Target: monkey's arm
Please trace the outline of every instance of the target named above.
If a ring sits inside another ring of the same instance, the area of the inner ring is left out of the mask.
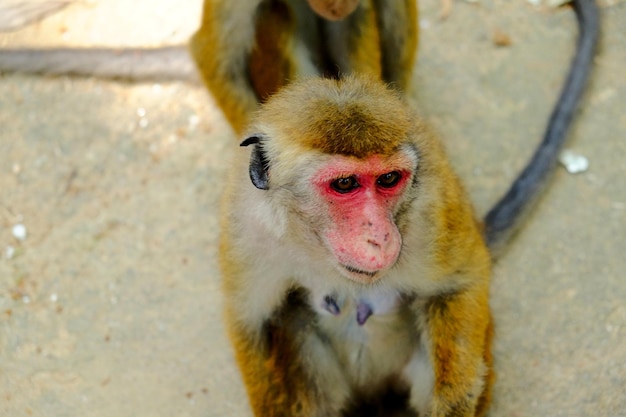
[[[51,75],[74,75],[90,77],[97,77],[129,81],[158,81],[179,80],[191,82],[198,82],[197,71],[186,47],[182,46],[169,46],[171,47],[118,49],[112,48],[72,48],[0,50],[0,72]]]
[[[490,400],[490,390],[493,380],[492,362],[490,346],[493,331],[488,304],[488,284],[484,282],[455,292],[435,296],[425,301],[419,302],[419,313],[424,317],[422,337],[432,365],[433,381],[432,401],[425,405],[420,398],[418,393],[412,393],[412,404],[430,417],[456,416],[475,417],[484,415]]]
[[[423,368],[413,368],[413,378],[411,402],[420,413],[430,417],[479,417],[485,414],[490,399],[494,376],[492,367],[491,344],[493,332],[489,302],[489,285],[491,270],[490,255],[480,234],[479,226],[474,218],[472,209],[457,177],[452,172],[449,165],[442,157],[437,176],[444,179],[445,187],[440,183],[443,204],[429,208],[437,227],[432,249],[439,277],[435,279],[439,286],[435,293],[417,298],[413,305],[422,347],[428,358],[428,370],[432,376],[432,398],[424,397]]]

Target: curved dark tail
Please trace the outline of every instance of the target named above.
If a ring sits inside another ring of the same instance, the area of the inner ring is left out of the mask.
[[[52,75],[69,75],[95,77],[131,81],[165,81],[176,80],[200,83],[195,64],[186,47],[181,45],[156,48],[117,49],[111,48],[72,48],[0,50],[0,72]]]
[[[560,150],[567,136],[567,132],[584,89],[593,61],[596,46],[599,36],[599,12],[594,0],[573,0],[573,5],[578,19],[579,35],[577,49],[559,99],[552,113],[542,141],[527,165],[503,197],[487,214],[484,221],[486,242],[494,254],[501,249],[516,230],[520,219],[540,193],[555,165]]]

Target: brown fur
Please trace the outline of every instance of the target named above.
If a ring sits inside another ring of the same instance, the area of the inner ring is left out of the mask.
[[[256,35],[256,41],[249,58],[249,71],[252,87],[261,103],[266,101],[269,96],[273,94],[288,80],[294,77],[295,67],[292,56],[285,54],[289,47],[290,38],[294,32],[294,18],[286,5],[276,0],[271,0],[259,8],[257,20]]]
[[[360,26],[348,34],[349,52],[349,59],[359,74],[372,76],[379,79],[383,80],[383,64],[382,57],[385,52],[381,46],[382,37],[381,30],[378,19],[378,10],[371,6],[368,8],[364,8],[359,11]]]
[[[279,92],[277,98],[264,107],[264,119],[281,126],[281,131],[287,133],[289,143],[280,143],[281,147],[297,146],[303,149],[313,149],[329,154],[337,154],[362,158],[376,153],[388,155],[393,153],[401,143],[407,140],[412,124],[411,115],[403,108],[396,108],[400,95],[389,90],[379,83],[373,82],[355,84],[353,89],[333,89],[334,96],[329,95],[328,85],[340,85],[336,82],[322,79],[311,79],[304,83],[298,84],[291,88]],[[299,104],[296,112],[292,106],[294,102]]]
[[[199,70],[202,79],[213,95],[229,122],[238,133],[247,122],[249,115],[257,107],[257,98],[246,79],[244,58],[234,54],[249,55],[251,47],[247,45],[234,45],[228,40],[232,33],[226,29],[223,20],[232,19],[231,14],[236,12],[226,4],[227,0],[221,2],[210,0],[205,0],[203,14],[200,28],[190,40],[190,51]],[[248,19],[243,19],[241,24],[255,26],[254,16],[250,15]],[[225,59],[229,55],[232,59]],[[238,52],[233,52],[232,48]]]

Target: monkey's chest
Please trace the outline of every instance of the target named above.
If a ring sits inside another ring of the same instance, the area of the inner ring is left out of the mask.
[[[323,296],[317,307],[320,330],[330,342],[337,357],[352,385],[359,388],[371,388],[377,381],[382,383],[390,379],[396,379],[400,377],[417,344],[417,337],[411,326],[411,316],[401,297],[394,293],[353,297]]]

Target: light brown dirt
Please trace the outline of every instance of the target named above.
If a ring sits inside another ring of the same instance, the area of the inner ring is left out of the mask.
[[[236,140],[209,95],[199,87],[176,83],[131,85],[97,80],[4,76],[0,78],[0,416],[245,416],[249,411],[220,319],[221,297],[216,267],[217,205],[229,155],[237,150]],[[491,417],[560,416],[626,416],[626,111],[626,2],[603,7],[604,36],[593,79],[567,147],[589,158],[590,170],[573,176],[560,167],[543,200],[494,270],[492,303],[497,324],[496,359],[498,377]],[[553,10],[518,1],[482,0],[477,4],[455,2],[448,20],[437,20],[441,5],[435,0],[420,1],[422,34],[414,95],[420,110],[444,136],[453,163],[464,179],[479,213],[484,213],[509,184],[538,141],[563,78],[575,41],[575,18],[568,8]],[[184,41],[198,24],[200,2],[93,0],[78,3],[40,23],[13,34],[0,34],[0,46],[81,45],[154,45]],[[28,234],[22,242],[14,237],[11,228],[23,223]],[[511,40],[508,46],[493,45],[504,34]]]

